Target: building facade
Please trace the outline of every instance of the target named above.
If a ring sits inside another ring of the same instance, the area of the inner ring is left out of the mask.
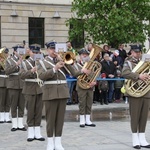
[[[0,47],[6,46],[10,49],[15,45],[22,43],[25,41],[27,46],[34,43],[40,44],[44,49],[45,45],[44,47],[45,42],[49,41],[54,40],[58,42],[66,42],[68,39],[68,32],[70,27],[66,26],[66,22],[69,18],[77,16],[72,12],[71,11],[71,5],[73,0],[0,0],[0,29],[1,27],[0,34]],[[150,46],[150,42],[148,39],[145,43],[146,50],[147,48],[148,50]],[[82,40],[78,45],[83,46],[84,40],[83,38]],[[131,48],[130,47],[127,43],[127,49]],[[81,40],[78,39],[78,41],[81,41]]]
[[[74,15],[71,11],[71,0],[41,0],[43,1],[37,0],[0,0],[0,25],[1,29],[0,38],[1,36],[0,42],[0,46],[7,46],[8,48],[12,48],[12,46],[19,44],[25,41],[27,45],[35,43],[36,43],[40,44],[44,49],[44,45],[46,41],[54,40],[58,42],[66,42],[68,39],[68,32],[69,28],[66,24],[66,20],[67,20]]]

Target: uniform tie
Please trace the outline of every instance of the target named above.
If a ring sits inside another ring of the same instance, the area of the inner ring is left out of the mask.
[[[56,58],[53,58],[54,65],[55,64],[56,64],[57,61]]]

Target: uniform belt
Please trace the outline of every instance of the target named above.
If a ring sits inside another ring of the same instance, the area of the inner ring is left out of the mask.
[[[25,79],[26,82],[37,82],[37,80],[35,79]]]
[[[12,75],[19,75],[19,73],[11,73],[13,74],[9,74]]]
[[[7,78],[9,76],[5,75],[0,75],[0,77]]]
[[[57,80],[55,81],[45,81],[44,84],[64,84],[68,82],[65,80]]]

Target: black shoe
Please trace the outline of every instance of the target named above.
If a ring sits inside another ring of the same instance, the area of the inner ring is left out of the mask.
[[[108,105],[108,102],[104,102],[105,105]]]
[[[0,123],[4,123],[4,121],[0,121]]]
[[[71,102],[67,102],[67,105],[71,105],[72,103]]]
[[[142,146],[141,144],[141,147],[146,148],[150,148],[150,145]]]
[[[137,145],[135,146],[132,147],[136,149],[141,149],[140,145]]]
[[[44,141],[45,141],[45,138],[41,137],[42,138],[34,138],[35,140]]]
[[[17,128],[19,129],[17,130],[26,131],[28,130],[24,127],[22,128]]]
[[[93,124],[85,124],[85,126],[96,127],[96,125],[92,123]]]
[[[12,123],[12,121],[10,120],[8,121],[5,122],[7,123]]]
[[[12,128],[11,131],[13,132],[18,130],[18,128]]]
[[[27,141],[29,142],[31,142],[35,139],[33,138],[28,138]]]
[[[80,127],[83,128],[86,126],[84,124],[80,124]]]

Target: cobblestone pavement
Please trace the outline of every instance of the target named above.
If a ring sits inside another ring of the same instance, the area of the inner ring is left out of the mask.
[[[110,113],[108,110],[119,108],[123,109],[124,108],[128,108],[128,104],[120,103],[121,104],[116,104],[104,105],[102,106],[98,104],[93,104],[93,111],[99,109],[101,113],[101,110],[107,109],[108,115],[108,119],[104,120],[94,121],[96,125],[96,127],[90,127],[80,128],[79,125],[78,118],[78,114],[74,115],[74,121],[67,121],[67,118],[65,118],[64,128],[63,133],[62,139],[62,143],[65,149],[66,150],[132,150],[131,135],[130,124],[128,116],[126,116],[128,117],[123,119],[113,120],[113,112],[110,117]],[[38,141],[28,142],[26,141],[27,137],[27,131],[20,131],[12,132],[10,131],[11,127],[11,124],[0,124],[0,150],[46,150],[46,147],[47,141],[42,142]],[[41,129],[42,134],[46,139],[46,123],[44,119],[42,120]],[[150,142],[150,121],[148,121],[146,132],[146,136],[148,141]],[[70,105],[72,106],[67,106],[67,109],[66,114],[72,110],[73,111],[78,110],[78,106],[76,105]],[[24,117],[25,119],[23,120],[26,120],[26,116]]]

